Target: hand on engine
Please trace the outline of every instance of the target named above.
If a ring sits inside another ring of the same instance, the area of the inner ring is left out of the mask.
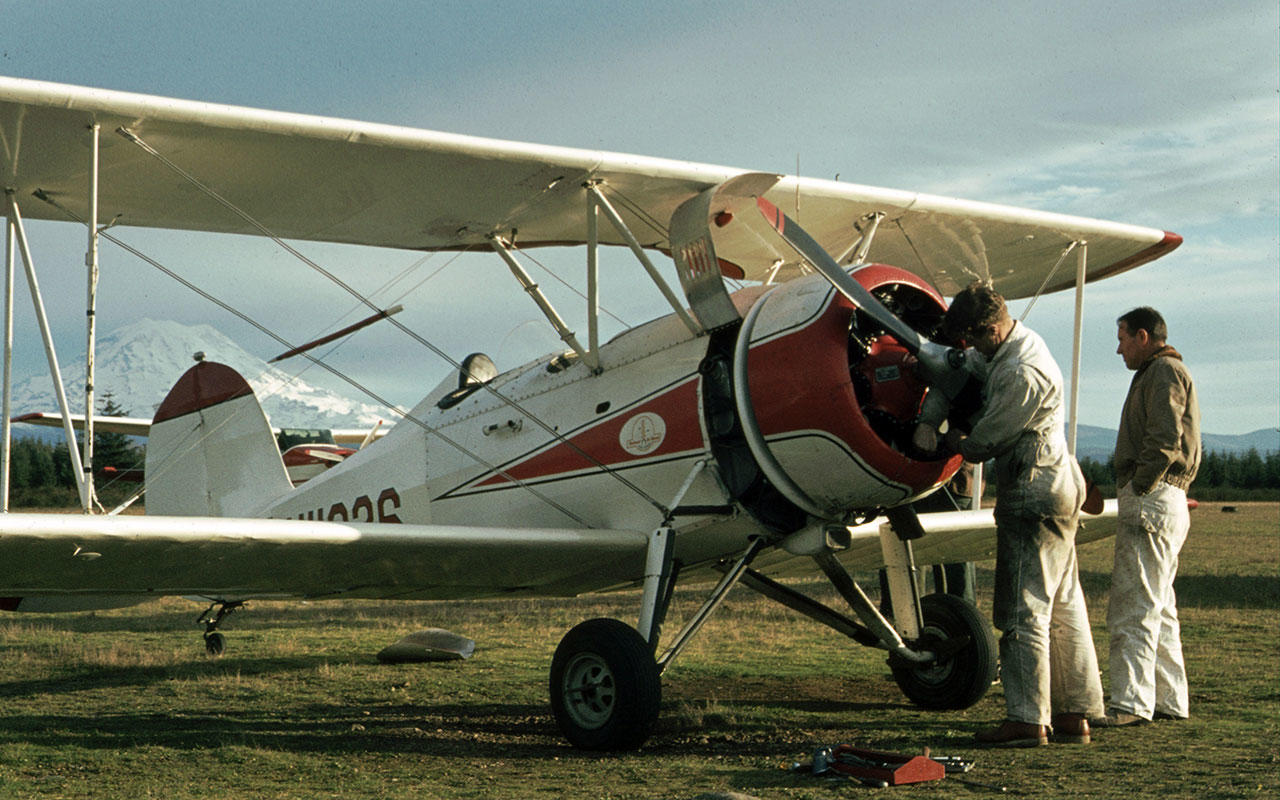
[[[938,441],[937,428],[926,422],[921,422],[916,425],[912,435],[912,443],[918,450],[929,453],[936,452],[938,445]]]

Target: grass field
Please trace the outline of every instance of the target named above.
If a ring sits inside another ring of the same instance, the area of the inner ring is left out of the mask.
[[[0,616],[0,798],[448,798],[483,797],[688,798],[729,791],[762,798],[823,798],[862,793],[937,798],[1007,795],[1082,798],[1280,797],[1280,504],[1256,502],[1225,514],[1217,503],[1196,510],[1177,585],[1191,686],[1193,720],[1098,732],[1091,746],[1058,745],[1023,751],[983,751],[971,746],[972,733],[1004,715],[999,686],[973,709],[931,714],[908,706],[889,677],[882,657],[740,587],[664,678],[664,710],[654,737],[639,753],[603,756],[575,752],[560,740],[547,704],[546,670],[559,637],[580,620],[601,615],[635,621],[636,594],[562,600],[405,604],[357,602],[254,604],[227,622],[228,653],[218,660],[206,657],[195,618],[203,608],[178,598],[108,613]],[[972,757],[978,764],[964,779],[880,790],[788,771],[822,745],[852,743],[884,750]],[[442,665],[381,665],[373,654],[408,631],[438,626],[471,636],[479,645],[472,660]],[[1105,618],[1111,551],[1110,540],[1081,547],[1081,566],[1105,677],[1107,656]],[[701,600],[701,592],[681,590],[667,627],[673,631]],[[981,564],[979,603],[989,612],[991,564]]]

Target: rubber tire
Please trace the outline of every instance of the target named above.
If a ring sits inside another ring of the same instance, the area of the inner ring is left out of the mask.
[[[596,751],[635,750],[648,739],[659,712],[661,701],[661,680],[651,647],[633,627],[614,619],[599,618],[581,622],[565,635],[556,650],[550,669],[550,700],[558,726],[568,741],[577,748]]]
[[[995,679],[998,666],[997,642],[990,624],[974,604],[957,595],[937,593],[920,598],[924,627],[917,647],[929,650],[930,642],[962,636],[968,636],[971,641],[945,661],[921,667],[905,664],[896,658],[891,661],[892,672],[897,683],[909,700],[918,707],[931,710],[956,710],[968,708],[983,698]]]

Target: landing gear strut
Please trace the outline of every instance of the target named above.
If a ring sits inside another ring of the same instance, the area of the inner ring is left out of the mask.
[[[225,636],[217,630],[224,617],[244,606],[244,601],[213,601],[209,607],[201,614],[195,624],[205,624],[204,640],[207,652],[210,656],[219,657],[225,652]]]

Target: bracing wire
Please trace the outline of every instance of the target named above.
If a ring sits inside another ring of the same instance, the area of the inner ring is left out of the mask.
[[[329,271],[291,246],[247,213],[162,154],[127,128],[121,127],[116,130],[122,137],[136,145],[282,248],[374,311],[382,311],[373,302]],[[481,383],[483,388],[506,405],[525,416],[556,440],[567,446],[630,489],[663,514],[668,511],[661,503],[638,486],[585,451],[539,417],[530,412],[515,401],[503,395],[487,383]],[[461,372],[465,372],[464,367],[435,345],[394,318],[388,318],[388,322]],[[344,376],[339,376],[371,396],[370,392]],[[378,402],[403,413],[380,398]],[[332,369],[315,359],[310,359],[326,369]],[[481,463],[485,463],[474,454],[467,454]],[[264,329],[264,333],[279,339]],[[415,420],[420,426],[425,423]]]
[[[1079,239],[1070,243],[1063,251],[1058,260],[1046,276],[1029,302],[1018,321],[1025,321],[1035,303],[1042,294],[1045,288],[1065,259],[1080,243]]]
[[[329,280],[375,312],[382,311],[373,302],[334,274],[300,252],[240,208],[158,151],[127,128],[121,127],[116,130],[122,137],[138,146],[215,201],[230,211],[306,265]],[[539,417],[499,392],[487,383],[481,383],[482,388],[517,412],[524,415],[554,439],[567,446],[634,492],[665,515],[668,509],[638,486],[585,451]],[[460,371],[470,374],[462,365],[432,343],[394,318],[388,317],[386,321]]]
[[[514,483],[584,527],[592,527],[585,520],[522,480],[486,460],[434,427],[399,407],[379,394],[309,353],[299,355],[346,383],[403,419],[419,427],[470,458],[491,472]],[[100,236],[143,261],[203,298],[245,322],[288,349],[297,346],[261,323],[186,279],[155,259],[106,231],[99,231]],[[38,192],[36,196],[61,210],[71,219],[83,223],[83,219],[55,201],[44,192]]]

